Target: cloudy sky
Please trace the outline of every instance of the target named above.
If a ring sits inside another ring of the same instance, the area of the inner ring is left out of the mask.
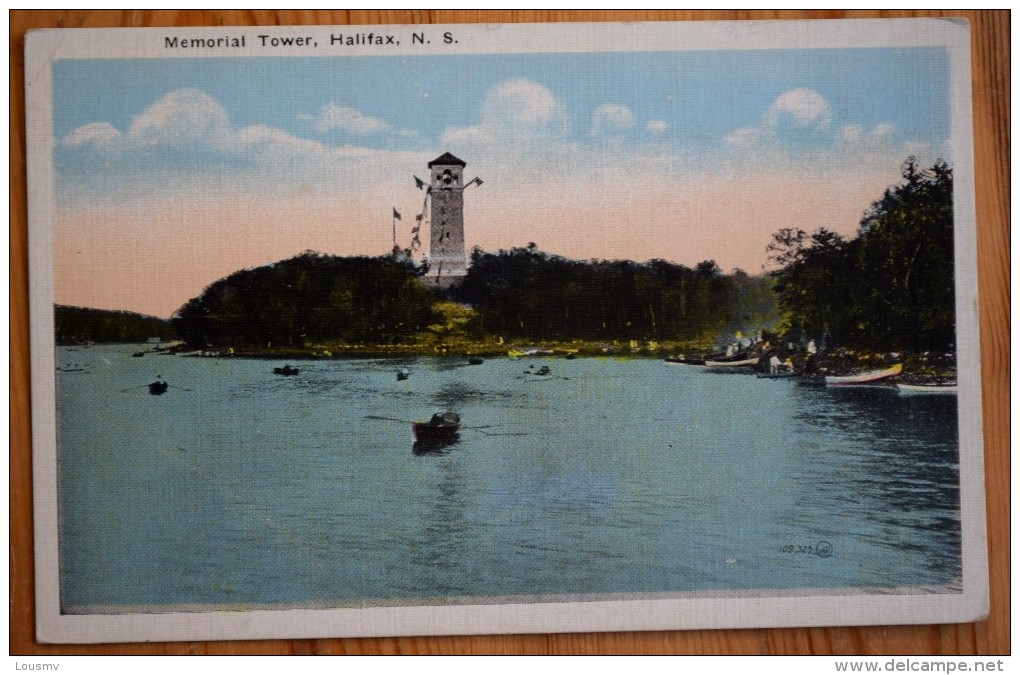
[[[424,194],[415,189],[413,175],[426,176],[426,162],[447,151],[467,161],[467,179],[478,175],[485,183],[465,194],[467,245],[493,250],[535,242],[545,251],[576,258],[662,258],[689,265],[712,258],[725,270],[762,271],[771,235],[781,227],[828,228],[852,235],[865,208],[899,178],[899,166],[909,154],[929,163],[939,156],[951,162],[948,60],[940,48],[793,50],[305,58],[66,60],[53,64],[56,302],[137,311],[165,317],[222,275],[312,250],[335,254],[383,254],[392,246],[391,209],[403,213],[398,238],[405,247]]]

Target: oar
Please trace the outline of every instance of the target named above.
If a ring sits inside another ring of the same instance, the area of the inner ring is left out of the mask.
[[[526,433],[492,433],[488,431],[484,431],[481,429],[491,429],[495,425],[489,424],[485,426],[469,426],[461,425],[461,429],[468,429],[491,436],[526,436]],[[405,419],[399,419],[395,417],[386,417],[379,415],[365,415],[365,419],[378,419],[385,420],[389,422],[400,422],[403,424],[414,424]]]
[[[373,419],[389,421],[400,422],[406,424],[412,424],[413,422],[401,419],[394,418],[381,416],[370,415],[366,415],[365,418],[368,419]]]
[[[120,390],[119,389],[120,393],[124,393],[143,388],[149,387],[150,383],[141,385]],[[194,392],[194,389],[180,387],[173,385],[168,384],[168,387],[172,387],[183,391]]]

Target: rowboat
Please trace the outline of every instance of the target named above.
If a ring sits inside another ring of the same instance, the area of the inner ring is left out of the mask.
[[[867,384],[873,384],[883,382],[900,375],[902,371],[902,364],[898,363],[888,368],[864,372],[855,375],[839,376],[825,376],[825,384],[828,386],[847,386]]]
[[[900,394],[907,395],[949,394],[953,395],[957,394],[957,384],[911,384],[897,383],[896,385]]]
[[[416,442],[423,443],[449,443],[457,440],[460,427],[460,416],[453,412],[435,413],[429,421],[417,421],[412,423],[412,428]]]
[[[670,357],[669,357],[664,359],[665,364],[678,365],[705,365],[705,359],[701,358]]]
[[[507,356],[511,358],[522,358],[540,356],[548,356],[554,354],[553,350],[538,348],[529,348],[522,350],[512,349],[507,352]]]
[[[296,375],[300,372],[298,368],[293,367],[288,364],[283,367],[277,367],[273,368],[273,373],[278,375],[291,376]]]
[[[162,395],[168,391],[169,384],[161,379],[156,381],[149,384],[148,387],[149,393],[152,395],[158,396]]]
[[[754,358],[747,358],[739,360],[726,361],[708,360],[704,362],[704,366],[711,368],[722,368],[735,367],[754,366],[758,364],[759,359],[756,357]]]

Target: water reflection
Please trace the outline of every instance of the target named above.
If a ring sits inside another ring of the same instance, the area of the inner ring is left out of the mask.
[[[412,448],[412,454],[415,456],[440,456],[448,454],[454,445],[459,442],[459,434],[456,434],[447,439],[440,440],[418,441],[414,442]]]

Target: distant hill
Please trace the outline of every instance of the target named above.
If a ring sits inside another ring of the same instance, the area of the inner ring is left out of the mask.
[[[140,343],[151,337],[159,337],[165,340],[175,337],[175,333],[169,321],[161,318],[124,311],[116,311],[59,305],[55,305],[55,338],[57,344],[76,344],[88,342],[106,343],[115,342]]]

